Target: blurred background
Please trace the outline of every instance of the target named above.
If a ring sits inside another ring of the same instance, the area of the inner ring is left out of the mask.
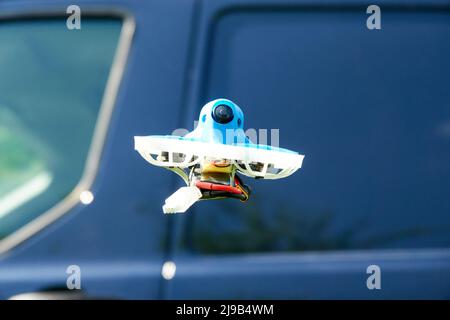
[[[361,1],[248,0],[88,1],[0,1],[0,299],[29,292],[48,293],[63,291],[69,299],[74,293],[67,289],[67,266],[76,265],[81,269],[81,297],[147,299],[450,299],[450,43],[450,3],[446,1],[380,1],[381,29],[369,30],[366,25],[368,4]],[[233,100],[246,112],[246,128],[279,129],[281,146],[305,155],[302,169],[286,179],[268,181],[245,179],[254,192],[247,203],[230,200],[197,203],[187,214],[164,216],[161,207],[165,198],[183,183],[172,173],[149,165],[134,150],[133,135],[170,134],[176,127],[191,130],[201,108],[206,102],[220,97]],[[73,3],[81,9],[81,29],[68,29],[66,8]],[[366,283],[369,265],[379,265],[381,272],[381,289],[370,290]]]

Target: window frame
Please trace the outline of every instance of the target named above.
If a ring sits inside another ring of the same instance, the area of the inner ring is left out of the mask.
[[[196,66],[192,68],[196,70],[195,78],[196,82],[192,90],[192,101],[189,111],[197,115],[203,102],[208,101],[206,97],[210,83],[211,61],[214,38],[220,21],[230,15],[245,12],[264,12],[269,9],[275,11],[285,12],[293,8],[301,8],[321,10],[326,9],[336,10],[340,9],[355,10],[366,8],[365,3],[357,0],[353,3],[338,3],[329,7],[321,1],[313,5],[303,0],[290,0],[286,2],[279,3],[275,0],[220,0],[209,4],[204,7],[201,20],[198,27],[200,37],[196,45],[197,55],[195,62]],[[187,248],[175,249],[176,254],[185,255],[194,259],[225,257],[264,256],[291,256],[317,254],[324,257],[330,254],[337,253],[347,256],[360,252],[382,253],[399,252],[437,252],[437,255],[443,254],[447,258],[450,253],[450,248],[439,247],[421,248],[386,248],[362,249],[311,251],[281,251],[214,253],[199,253],[191,241],[193,227],[190,215],[181,223],[182,227],[176,230],[173,239],[189,238]],[[398,4],[394,1],[389,1],[383,6],[390,9],[420,12],[426,10],[433,12],[450,12],[449,4],[440,7],[433,3],[419,0],[420,6],[408,9],[407,4]]]
[[[0,240],[0,257],[4,254],[36,234],[66,214],[80,202],[79,196],[82,191],[90,190],[96,178],[98,171],[112,116],[128,60],[129,53],[133,40],[136,24],[134,16],[124,8],[83,8],[83,17],[98,18],[118,18],[122,20],[122,25],[113,58],[100,106],[88,152],[80,180],[68,195],[35,218]],[[65,20],[67,16],[65,12],[60,10],[37,10],[23,12],[0,14],[0,22],[15,21],[30,19],[61,18]]]

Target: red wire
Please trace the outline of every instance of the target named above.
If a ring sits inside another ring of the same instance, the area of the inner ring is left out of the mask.
[[[200,188],[201,189],[211,190],[218,191],[223,191],[235,194],[242,194],[242,192],[239,188],[231,186],[218,184],[208,182],[196,181],[195,183],[196,187]]]

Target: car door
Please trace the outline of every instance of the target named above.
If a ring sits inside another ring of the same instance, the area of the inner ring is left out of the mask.
[[[161,291],[161,267],[165,261],[168,234],[167,222],[161,212],[162,199],[172,190],[173,178],[170,173],[150,167],[134,150],[133,135],[167,134],[180,125],[179,113],[183,106],[183,95],[193,4],[185,1],[77,1],[77,8],[69,8],[71,1],[3,1],[0,5],[0,214],[0,299],[29,292],[49,292],[80,288],[84,296],[106,298],[159,298]],[[69,28],[73,20],[79,14],[80,28]]]
[[[190,88],[186,127],[190,129],[201,106],[210,100],[222,97],[231,99],[242,107],[246,115],[246,127],[256,131],[258,142],[271,142],[305,155],[303,167],[291,177],[274,181],[244,179],[254,190],[248,203],[229,200],[197,203],[187,215],[174,217],[171,257],[176,266],[176,274],[165,283],[165,297],[181,299],[228,299],[232,298],[311,299],[450,298],[450,196],[450,156],[448,127],[450,116],[448,88],[450,71],[448,38],[450,31],[448,6],[435,7],[424,1],[413,7],[393,1],[384,1],[381,6],[381,29],[368,29],[367,3],[359,1],[330,3],[323,1],[226,0],[222,1],[203,1],[195,32],[197,47],[191,64],[193,83]]]

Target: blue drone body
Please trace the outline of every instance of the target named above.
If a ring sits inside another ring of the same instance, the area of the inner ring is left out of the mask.
[[[239,106],[227,99],[217,99],[208,103],[201,109],[197,128],[185,136],[186,139],[191,139],[199,141],[226,144],[240,144],[251,143],[244,133],[244,114]]]
[[[188,187],[182,187],[167,199],[163,208],[164,213],[184,212],[194,203],[198,200],[230,198],[236,198],[244,202],[249,198],[250,192],[249,187],[243,183],[237,172],[253,178],[272,179],[283,178],[293,173],[301,167],[304,156],[289,150],[271,146],[252,143],[245,133],[244,128],[244,113],[238,105],[227,99],[216,99],[203,106],[200,113],[198,125],[194,130],[183,137],[177,136],[155,136],[135,137],[135,149],[149,162],[154,165],[166,168],[178,174],[186,183]]]

